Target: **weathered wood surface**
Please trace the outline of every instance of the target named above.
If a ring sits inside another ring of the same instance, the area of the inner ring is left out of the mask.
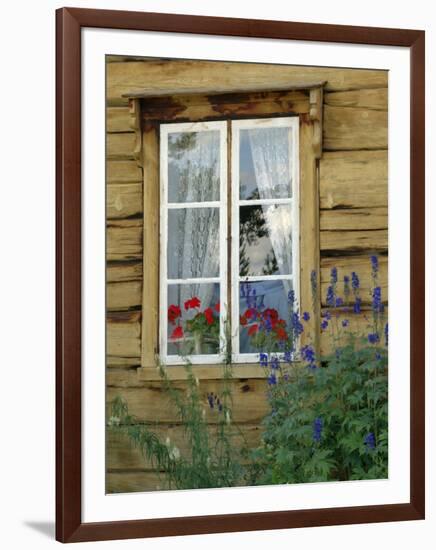
[[[237,90],[242,88],[247,89],[264,84],[275,86],[291,84],[301,86],[310,85],[321,80],[326,81],[326,90],[331,91],[376,88],[387,88],[388,72],[371,70],[353,70],[318,67],[308,67],[283,65],[221,62],[217,61],[177,60],[169,63],[164,60],[148,60],[128,63],[111,63],[107,65],[107,99],[109,105],[118,105],[123,102],[121,98],[125,93],[140,92],[146,88],[150,91],[174,90],[184,88],[188,90],[211,85],[210,89],[216,92],[233,87]]]
[[[259,363],[254,364],[233,364],[231,370],[232,378],[240,380],[258,378],[265,379],[265,369],[259,365]],[[224,373],[224,365],[192,365],[192,373],[199,379],[209,379],[222,380]],[[182,365],[167,366],[166,370],[168,377],[173,380],[187,380],[187,369]],[[137,375],[139,379],[143,381],[148,380],[160,380],[159,373],[155,367],[147,367],[139,369]]]
[[[373,230],[365,231],[358,230],[354,231],[320,231],[320,248],[322,256],[333,255],[340,255],[340,253],[361,253],[367,251],[372,251],[383,252],[387,250],[388,246],[388,230]]]
[[[106,164],[107,170],[106,175],[108,184],[117,183],[134,183],[132,182],[142,183],[142,171],[141,169],[134,160],[109,160]]]
[[[141,316],[140,312],[110,312],[107,316],[107,353],[112,356],[139,357],[140,353]]]
[[[388,110],[388,88],[377,88],[375,89],[364,89],[333,92],[327,92],[324,96],[324,101],[326,105],[345,107],[353,107],[380,110]]]
[[[143,230],[143,224],[142,219],[138,220],[134,219],[131,220],[126,219],[122,220],[109,220],[107,224],[107,261],[142,259],[142,254],[143,238],[142,234]]]
[[[107,309],[110,311],[121,311],[126,309],[139,307],[142,302],[142,281],[127,281],[123,282],[107,283]]]
[[[112,184],[107,186],[107,219],[121,219],[142,214],[143,209],[142,188],[142,183],[122,183],[120,184]]]
[[[133,445],[128,437],[123,433],[117,432],[114,430],[108,430],[107,449],[107,468],[112,471],[121,471],[146,469],[150,469],[151,465],[142,454],[139,448]],[[182,456],[188,457],[190,452],[189,443],[187,440],[184,427],[179,425],[161,424],[159,425],[150,425],[148,429],[158,436],[161,442],[165,443],[168,437],[171,445],[175,445],[179,450]],[[260,443],[261,428],[257,425],[244,425],[240,427],[237,425],[231,427],[229,433],[233,444],[240,446],[245,443],[248,448],[253,448]],[[216,426],[211,426],[210,434],[211,438],[211,445],[216,437]]]
[[[107,146],[106,151],[107,159],[114,160],[126,160],[130,159],[134,160],[134,155],[133,153],[135,145],[135,133],[107,133]]]
[[[106,472],[106,489],[107,493],[120,493],[143,492],[162,490],[168,489],[166,488],[164,477],[159,478],[158,474],[153,471],[127,471],[123,472]]]
[[[128,132],[134,135],[131,125],[129,110],[128,106],[124,107],[108,107],[106,110],[106,129],[108,133],[114,133],[118,132],[121,133]],[[127,100],[125,102],[127,106]]]
[[[358,208],[331,210],[321,210],[319,214],[320,216],[320,230],[363,230],[388,229],[388,209],[385,207],[376,207],[374,208]]]
[[[116,356],[106,355],[106,367],[117,370],[120,369],[124,369],[128,372],[133,366],[137,370],[140,366],[140,356],[136,357],[130,357]]]
[[[107,267],[106,271],[107,277],[107,282],[121,282],[138,280],[142,280],[142,261],[124,261],[120,262],[107,262]]]
[[[386,149],[388,145],[388,116],[387,111],[382,111],[364,108],[339,107],[328,105],[324,105],[323,146],[323,150],[345,150],[376,149]]]
[[[344,275],[351,277],[352,272],[357,273],[360,281],[360,296],[363,302],[368,304],[371,300],[371,289],[375,286],[372,277],[371,263],[368,256],[353,256],[349,257],[327,258],[321,258],[321,296],[322,304],[325,305],[326,301],[327,288],[330,284],[331,274],[332,267],[336,267],[338,276],[337,295],[345,300],[343,282]],[[378,256],[379,268],[377,282],[377,286],[380,286],[382,291],[382,300],[387,302],[388,280],[388,258],[385,256]],[[350,290],[351,288],[351,280],[350,282]]]
[[[321,331],[321,354],[325,357],[334,352],[338,347],[346,345],[350,340],[351,334],[355,339],[356,345],[369,345],[367,338],[369,333],[374,333],[375,327],[371,309],[363,309],[360,314],[350,313],[345,313],[339,309],[331,310],[332,317],[326,330]],[[388,317],[388,311],[386,307],[383,317],[378,328],[380,335],[380,346],[384,345],[383,327]],[[348,327],[341,326],[344,320],[348,321]]]
[[[106,394],[109,412],[110,404],[115,397],[119,396],[125,399],[129,408],[129,413],[135,416],[141,422],[179,423],[176,410],[162,387],[161,382],[144,382],[142,387],[131,387],[127,388],[108,386]],[[232,411],[233,416],[232,420],[236,423],[253,424],[259,423],[268,411],[267,397],[266,399],[267,385],[266,380],[250,380],[242,381],[232,380],[230,384],[233,402]],[[216,424],[219,420],[219,412],[215,409],[211,411],[207,399],[207,394],[211,392],[215,393],[219,396],[222,390],[222,380],[200,380],[200,390],[204,398],[204,406],[207,422]],[[185,382],[174,382],[174,387],[183,393],[188,390]]]
[[[388,160],[387,151],[343,151],[339,152],[325,152],[320,162],[320,209],[344,208],[387,207],[388,191]]]

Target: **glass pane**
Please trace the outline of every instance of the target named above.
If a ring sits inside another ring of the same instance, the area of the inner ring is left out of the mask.
[[[175,279],[210,277],[219,276],[219,208],[187,208],[185,209],[168,209],[168,246],[167,251],[168,279]]]
[[[292,197],[292,175],[290,163],[293,144],[293,136],[290,128],[277,127],[273,128],[261,128],[240,130],[240,200],[257,199],[288,198]]]
[[[168,202],[198,202],[219,200],[220,196],[220,131],[186,132],[172,133],[168,135]]]
[[[292,274],[292,224],[291,205],[263,205],[259,206],[240,206],[240,276],[252,276],[279,274]]]
[[[274,351],[285,351],[290,349],[292,343],[288,337],[290,310],[288,302],[288,295],[292,287],[292,281],[284,280],[271,280],[256,282],[245,282],[240,284],[239,308],[240,318],[239,330],[240,348],[240,353],[254,353]]]
[[[220,333],[219,321],[220,313],[220,299],[219,284],[202,283],[198,284],[181,284],[168,286],[168,340],[167,351],[168,355],[184,355],[215,354],[219,353]]]

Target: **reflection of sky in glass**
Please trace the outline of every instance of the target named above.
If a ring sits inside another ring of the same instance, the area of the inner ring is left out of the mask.
[[[292,244],[291,240],[292,226],[291,205],[267,205],[263,206],[240,206],[240,276],[246,276],[253,275],[292,274]]]
[[[168,202],[199,202],[215,200],[219,200],[219,177],[220,155],[220,132],[216,131],[186,132],[172,133],[168,135]]]
[[[248,305],[253,306],[253,296],[255,296],[256,308],[260,311],[270,308],[276,309],[280,318],[286,321],[287,325],[289,320],[289,309],[287,297],[292,283],[288,281],[274,280],[265,281],[258,282],[240,283],[240,295],[239,302],[240,306],[239,310],[241,316],[248,309]],[[240,335],[240,353],[255,353],[259,351],[249,345],[250,339],[248,335],[248,328],[240,327],[239,333]],[[247,285],[250,293],[248,300],[249,304],[247,304]]]
[[[280,181],[274,182],[274,187],[269,195],[269,198],[287,198],[291,197],[291,181],[289,152],[291,136],[290,128],[265,128],[271,135],[273,143],[265,143],[264,153],[268,158],[268,152],[267,147],[274,147],[274,141],[276,141],[276,147],[280,146],[280,165],[277,165],[277,155],[275,155],[275,169],[276,173],[281,175]],[[240,136],[239,152],[240,156],[240,200],[266,198],[259,195],[259,191],[256,179],[256,175],[253,160],[253,153],[249,137],[249,133],[254,131],[258,133],[263,131],[260,127],[254,130],[250,129],[240,129]],[[276,148],[272,153],[277,153]]]
[[[194,349],[193,338],[191,334],[185,334],[184,338],[176,342],[170,342],[171,335],[176,326],[180,325],[186,328],[186,320],[192,320],[199,311],[202,312],[209,307],[213,308],[220,300],[220,292],[218,283],[199,283],[197,284],[186,284],[168,285],[168,307],[175,305],[180,307],[182,316],[173,324],[168,321],[168,330],[167,334],[168,340],[168,355],[195,354],[199,352]],[[218,353],[219,342],[219,338],[214,339],[207,335],[201,354],[213,354]],[[195,297],[200,299],[200,308],[185,309],[184,303]],[[219,315],[214,309],[214,315],[217,319]]]

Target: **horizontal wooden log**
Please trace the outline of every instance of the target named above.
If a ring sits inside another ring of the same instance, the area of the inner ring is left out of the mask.
[[[106,268],[107,282],[121,282],[137,280],[142,280],[142,261],[123,261],[121,262],[107,262]]]
[[[107,283],[107,309],[116,311],[123,310],[140,306],[142,301],[142,281],[128,281],[124,282]]]
[[[129,471],[127,472],[108,472],[106,475],[106,492],[110,494],[128,493],[135,492],[146,492],[167,489],[164,477],[159,478],[158,474],[153,471],[143,471],[135,472]]]
[[[109,413],[111,401],[118,396],[125,399],[129,408],[129,413],[137,417],[138,422],[180,423],[180,419],[171,401],[162,386],[161,382],[148,382],[141,388],[130,388],[108,387],[106,394]],[[233,404],[232,409],[232,420],[236,423],[247,423],[256,424],[264,417],[268,410],[266,395],[268,385],[266,380],[247,380],[245,381],[231,381],[230,386],[232,393]],[[213,392],[219,396],[222,390],[222,380],[200,380],[200,390],[203,397],[205,414],[208,422],[215,423],[219,421],[219,413],[216,409],[210,410],[207,399],[207,394]],[[175,388],[183,394],[188,389],[185,382],[173,382]]]
[[[108,184],[117,183],[142,183],[142,170],[134,160],[110,160],[106,163],[107,169],[106,175]]]
[[[242,379],[265,378],[265,370],[257,363],[255,364],[234,364],[231,369],[232,379]],[[212,379],[219,380],[223,378],[224,370],[223,365],[191,365],[192,371],[198,379]],[[171,365],[166,368],[167,375],[172,380],[186,380],[188,376],[187,368],[182,365]],[[145,381],[154,380],[160,380],[160,375],[155,367],[146,367],[138,370],[138,379]]]
[[[114,133],[127,132],[132,133],[131,121],[129,109],[128,107],[108,107],[106,110],[106,131],[109,133]],[[127,99],[124,100],[127,106]]]
[[[152,469],[152,465],[142,454],[139,448],[134,446],[129,438],[125,434],[109,429],[107,433],[107,468],[111,471],[120,471],[147,469]],[[182,456],[187,457],[190,455],[190,451],[189,442],[186,436],[185,429],[182,425],[174,425],[163,424],[159,425],[150,426],[150,431],[157,435],[162,443],[165,443],[168,437],[170,444],[178,448]],[[259,445],[260,441],[261,429],[260,425],[235,425],[229,433],[233,445],[240,448],[244,443],[249,448],[253,448]],[[216,426],[211,426],[209,431],[212,446],[216,440]]]
[[[350,209],[320,210],[320,230],[363,230],[388,229],[388,209],[385,207],[378,207],[374,208],[356,208]]]
[[[107,354],[112,356],[139,357],[141,350],[141,314],[138,312],[126,312],[118,313],[110,312],[107,316]]]
[[[106,158],[113,160],[123,160],[134,159],[133,151],[135,146],[136,138],[134,133],[107,133],[107,139]]]
[[[379,320],[378,326],[375,325],[371,309],[362,310],[361,314],[347,313],[338,310],[330,310],[332,317],[328,323],[328,327],[324,330],[321,330],[320,347],[321,357],[325,358],[339,348],[346,345],[352,340],[349,339],[353,336],[356,346],[363,346],[370,345],[367,338],[369,333],[378,332],[380,340],[380,345],[384,346],[384,333],[383,335],[384,326],[388,318],[388,311],[387,307],[383,315]],[[342,327],[342,321],[348,321],[348,326]]]
[[[124,369],[128,370],[133,367],[140,368],[140,357],[129,357],[106,355],[106,367],[110,368],[114,368],[116,370],[120,369]]]
[[[320,274],[321,284],[321,296],[322,304],[325,305],[326,301],[327,288],[330,284],[332,268],[336,267],[338,275],[337,295],[345,300],[343,282],[344,275],[351,276],[352,271],[358,274],[360,284],[360,296],[363,302],[368,303],[371,301],[371,291],[374,286],[381,286],[382,293],[382,300],[387,302],[388,294],[388,258],[384,256],[378,256],[379,270],[376,285],[374,285],[372,278],[372,272],[370,258],[367,256],[353,256],[349,257],[327,258],[321,258],[321,270]]]
[[[388,88],[377,88],[375,89],[367,89],[353,90],[334,92],[326,92],[324,95],[324,103],[327,105],[342,107],[353,107],[380,110],[388,110]]]
[[[380,111],[371,109],[342,107],[324,105],[323,142],[323,150],[335,150],[386,149],[388,145],[388,116],[387,111]]]
[[[121,219],[142,214],[143,210],[142,183],[122,183],[120,184],[112,184],[107,186],[107,209],[106,214],[108,219]]]
[[[370,252],[373,251],[383,252],[387,251],[388,245],[388,230],[375,230],[371,231],[320,231],[320,248],[325,257],[330,253],[339,256],[341,252],[354,253]]]
[[[381,207],[387,207],[388,193],[387,177],[388,163],[387,151],[348,151],[324,153],[320,163],[320,209],[345,208]]]
[[[142,220],[110,220],[107,224],[107,260],[130,260],[142,258],[142,233],[143,231]]]
[[[381,71],[354,69],[341,69],[318,67],[308,67],[273,64],[240,63],[192,60],[147,60],[149,61],[122,63],[111,63],[107,65],[107,98],[109,102],[117,101],[123,94],[142,91],[145,87],[150,91],[160,92],[166,89],[171,90],[183,88],[187,91],[201,87],[210,87],[211,91],[219,92],[230,88],[240,90],[266,84],[272,87],[281,85],[300,86],[312,85],[316,81],[326,81],[326,91],[386,87],[388,82],[388,71]]]

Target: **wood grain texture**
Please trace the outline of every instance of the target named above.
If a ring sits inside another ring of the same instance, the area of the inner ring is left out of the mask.
[[[363,89],[333,92],[329,92],[325,93],[324,98],[325,104],[328,105],[342,107],[353,107],[369,109],[382,110],[386,111],[388,108],[388,88],[377,88],[375,89]]]
[[[134,160],[109,160],[106,164],[106,176],[108,184],[117,183],[130,183],[135,182],[142,183],[142,171],[141,169]]]
[[[123,261],[119,262],[107,262],[106,267],[106,275],[108,283],[112,282],[116,282],[135,281],[142,280],[142,261]]]
[[[114,311],[126,310],[131,308],[135,308],[140,306],[142,302],[142,281],[126,281],[124,282],[120,282],[108,283],[106,295],[107,301],[107,310]]]
[[[325,256],[330,254],[337,255],[342,252],[355,253],[370,253],[371,251],[386,252],[388,245],[388,230],[377,230],[363,231],[358,230],[354,231],[320,231],[320,244],[321,254]]]
[[[141,215],[143,210],[142,183],[122,183],[120,184],[112,184],[107,186],[107,209],[106,211],[107,219],[120,219]]]
[[[210,85],[210,89],[219,92],[232,86],[240,90],[242,83],[245,89],[261,84],[276,85],[297,84],[302,86],[311,85],[315,81],[326,80],[326,90],[344,90],[368,88],[387,87],[387,71],[351,70],[283,65],[206,61],[176,60],[169,63],[164,60],[148,60],[148,61],[124,63],[112,63],[107,65],[107,96],[109,104],[116,103],[122,95],[130,92],[141,91],[146,87],[150,90],[161,91],[165,89],[171,90],[184,88],[188,91],[203,86]]]
[[[320,209],[344,208],[387,207],[388,194],[388,160],[387,151],[343,151],[339,152],[324,152],[320,164]]]
[[[370,258],[366,255],[362,256],[341,257],[333,258],[321,258],[321,292],[322,304],[325,305],[327,289],[330,283],[331,273],[332,268],[336,267],[338,275],[337,295],[344,299],[343,284],[343,278],[345,274],[350,277],[352,272],[357,273],[360,281],[360,295],[364,303],[369,303],[371,300],[371,290],[374,286],[371,276],[371,265]],[[386,301],[388,296],[388,258],[385,256],[378,256],[379,268],[377,286],[381,287],[383,301]]]
[[[132,131],[131,133],[107,133],[106,150],[106,158],[112,160],[134,160],[134,155],[133,153],[135,145],[135,135]]]
[[[387,111],[382,111],[364,108],[355,108],[324,105],[324,112],[323,139],[323,150],[335,150],[386,149],[388,145],[388,116]]]
[[[320,230],[363,230],[388,229],[388,211],[387,207],[376,207],[374,208],[357,208],[330,210],[321,210],[319,214],[320,216]]]
[[[109,312],[107,315],[107,330],[106,337],[107,346],[106,350],[107,354],[113,356],[136,357],[140,357],[141,316],[140,312]]]
[[[124,107],[108,107],[106,110],[106,131],[109,133],[118,133],[125,132],[133,134],[132,129],[130,125],[130,115],[128,106],[127,105],[129,100],[125,99],[124,102],[126,106]]]
[[[142,259],[143,249],[143,239],[142,232],[143,224],[142,220],[109,220],[107,223],[107,260],[123,260]]]

